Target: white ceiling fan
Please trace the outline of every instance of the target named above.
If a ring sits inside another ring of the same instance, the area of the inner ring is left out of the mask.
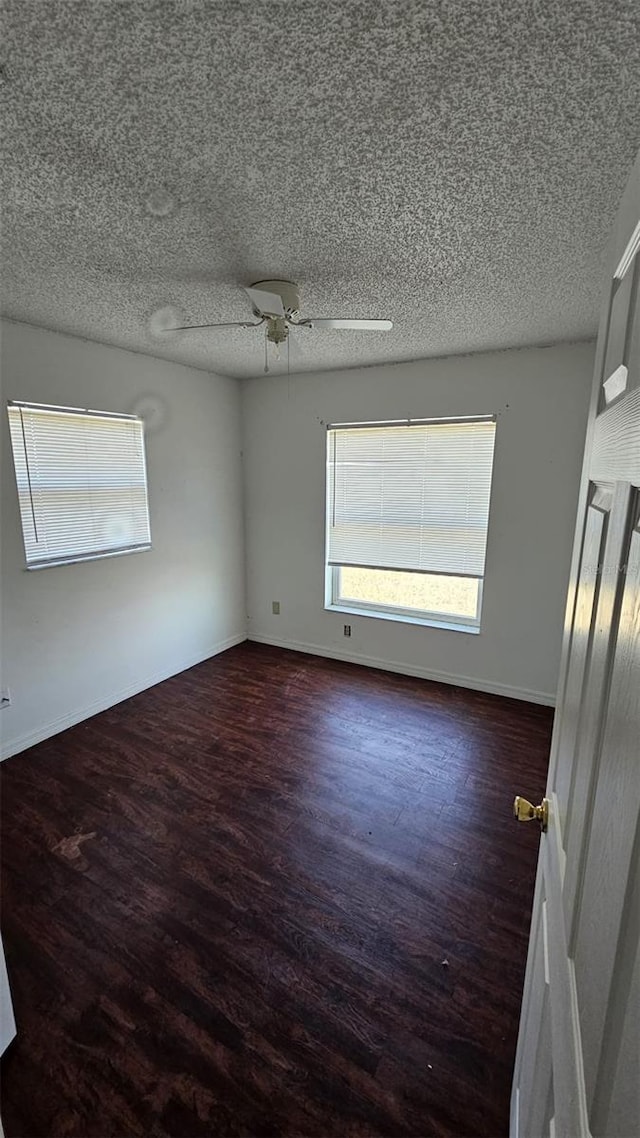
[[[292,282],[281,280],[261,280],[244,289],[250,300],[255,320],[192,325],[180,325],[173,323],[175,316],[173,309],[161,309],[151,317],[150,326],[153,334],[160,335],[175,332],[185,332],[236,327],[251,328],[266,325],[265,350],[265,372],[268,372],[268,342],[275,344],[277,353],[281,344],[286,343],[288,353],[290,328],[317,330],[389,331],[393,326],[392,321],[384,320],[337,318],[301,318],[300,313],[300,299],[298,286]]]

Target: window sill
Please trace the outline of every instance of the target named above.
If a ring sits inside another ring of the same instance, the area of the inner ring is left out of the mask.
[[[418,615],[412,616],[390,612],[384,612],[380,610],[355,607],[348,607],[347,605],[325,604],[325,610],[354,616],[367,617],[449,631],[478,635],[481,631],[479,626],[461,623],[457,623],[455,619],[449,620],[442,620]]]
[[[99,552],[73,555],[40,562],[33,562],[25,566],[26,571],[39,571],[44,569],[64,566],[118,557],[130,554],[148,551],[152,549],[151,543],[142,545],[129,547],[122,549],[110,550]]]

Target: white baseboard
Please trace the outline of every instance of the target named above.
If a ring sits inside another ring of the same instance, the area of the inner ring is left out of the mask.
[[[289,640],[283,640],[249,633],[248,640],[291,650],[376,668],[384,670],[508,697],[548,706],[555,706],[555,693],[542,692],[462,675],[452,674],[403,663],[352,652],[328,648],[323,645]]]
[[[125,688],[110,692],[92,703],[83,707],[74,709],[66,714],[23,735],[3,743],[0,758],[0,762],[28,748],[53,736],[70,727],[178,674],[246,640],[246,633],[242,632],[218,642],[205,652],[183,661],[168,671],[164,670],[158,673],[148,675]]]

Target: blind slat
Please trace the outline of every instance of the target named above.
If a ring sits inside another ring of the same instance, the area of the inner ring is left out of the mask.
[[[328,434],[327,520],[328,564],[367,566],[481,577],[484,570],[496,422],[486,419],[411,424],[329,429]]]
[[[20,404],[8,406],[8,412],[27,565],[40,566],[107,554],[149,548],[151,542],[148,504],[143,422],[136,418]]]

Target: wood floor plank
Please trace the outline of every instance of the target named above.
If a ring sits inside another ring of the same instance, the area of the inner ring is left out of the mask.
[[[508,1107],[538,846],[536,832],[511,822],[513,794],[534,798],[544,792],[552,718],[549,708],[245,642],[7,761],[1,769],[3,931],[19,1034],[2,1061],[2,1117],[7,1138],[118,1138],[130,1135],[356,1138],[494,1138],[508,1133]]]

